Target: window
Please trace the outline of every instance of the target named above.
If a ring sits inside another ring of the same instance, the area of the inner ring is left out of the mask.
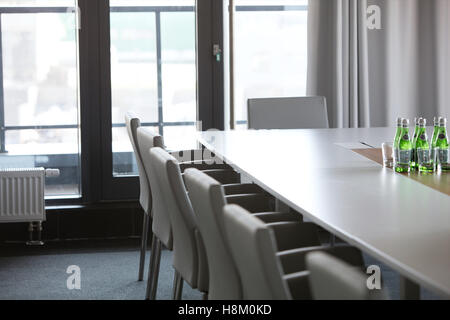
[[[246,128],[247,118],[247,99],[252,98],[302,96],[306,94],[307,61],[307,0],[235,0],[234,39],[234,94],[235,116],[237,124],[236,128]]]
[[[196,121],[201,120],[205,128],[221,126],[224,108],[219,97],[222,92],[222,63],[217,63],[211,53],[212,41],[221,43],[222,5],[221,1],[197,0],[0,0],[0,168],[35,167],[58,168],[62,174],[57,178],[49,178],[46,182],[47,204],[60,205],[136,199],[139,191],[136,163],[125,127],[124,116],[127,111],[134,111],[141,119],[143,125],[163,135],[167,147],[172,150],[196,148]],[[197,68],[196,59],[202,60],[201,68]]]
[[[75,5],[75,0],[22,1],[2,0],[0,4],[0,168],[36,167],[59,168],[61,173],[60,177],[46,180],[46,196],[75,196],[81,194],[80,179],[78,101],[77,35]]]
[[[150,0],[134,1],[110,0],[111,65],[112,127],[113,173],[116,176],[137,175],[137,169],[128,136],[124,124],[125,112],[133,110],[140,118],[144,125],[164,136],[165,143],[170,150],[195,148],[195,123],[197,119],[195,41],[195,0],[162,1]]]

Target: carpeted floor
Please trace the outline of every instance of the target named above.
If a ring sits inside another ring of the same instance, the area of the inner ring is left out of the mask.
[[[37,253],[33,252],[29,255],[8,255],[0,258],[0,299],[23,299],[27,300],[40,299],[83,299],[94,300],[98,299],[105,300],[142,300],[145,296],[147,273],[145,274],[144,281],[137,281],[139,256],[138,246],[131,248],[124,246],[117,249],[110,249],[103,246],[99,249],[91,248],[87,250],[78,248],[50,250],[48,254],[44,252]],[[172,291],[173,273],[171,252],[164,250],[161,259],[160,272],[157,299],[172,299]],[[66,282],[70,275],[66,273],[67,267],[73,265],[79,266],[81,271],[81,289],[68,290]],[[201,294],[185,283],[183,293],[183,299],[201,299]],[[147,272],[150,252],[147,253],[146,272]]]
[[[0,247],[0,300],[9,299],[24,299],[28,300],[39,299],[76,299],[141,300],[145,297],[146,281],[138,282],[137,278],[139,257],[138,244],[136,240],[124,244],[111,241],[98,244],[88,242],[75,244],[71,243],[54,245],[50,243],[42,248],[23,248],[23,245],[7,246]],[[161,266],[157,299],[171,299],[172,293],[173,269],[171,265],[171,251],[162,251]],[[398,282],[398,274],[369,257],[365,255],[366,265],[375,264],[379,265],[382,271],[383,283],[388,288],[391,299],[398,299],[399,295]],[[68,290],[66,282],[70,274],[66,273],[67,267],[75,264],[81,268],[81,290]],[[201,299],[201,294],[185,283],[183,293],[183,299]],[[422,299],[437,299],[438,297],[422,289]],[[148,269],[148,259],[151,254],[147,253],[146,272]]]

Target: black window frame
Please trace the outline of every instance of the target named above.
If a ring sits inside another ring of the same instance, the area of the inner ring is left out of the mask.
[[[196,56],[197,78],[197,121],[201,121],[203,130],[214,128],[223,128],[223,98],[217,95],[223,94],[223,61],[217,62],[212,53],[212,47],[214,42],[223,47],[222,30],[223,18],[221,1],[196,0],[195,6],[175,7],[155,7],[151,6],[145,7],[128,7],[114,8],[112,12],[120,11],[125,12],[155,12],[156,16],[158,73],[158,123],[143,123],[144,126],[157,126],[161,135],[165,126],[195,125],[195,122],[164,122],[162,115],[161,46],[161,35],[158,26],[160,22],[158,18],[162,12],[196,12]],[[109,49],[110,45],[110,25],[109,21],[110,15],[109,0],[106,0],[101,12],[102,17],[100,21],[101,34],[106,35],[108,45],[101,45],[102,74],[103,78],[102,92],[103,100],[101,106],[102,119],[107,120],[102,122],[102,141],[106,144],[102,145],[102,187],[101,200],[112,201],[119,201],[137,198],[139,191],[138,176],[113,176],[112,127],[124,126],[111,123],[111,77]]]

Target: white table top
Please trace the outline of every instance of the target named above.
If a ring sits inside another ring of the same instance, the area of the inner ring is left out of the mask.
[[[406,277],[444,297],[450,297],[450,197],[382,166],[350,150],[352,143],[363,142],[378,148],[382,142],[394,140],[395,128],[373,128],[365,129],[271,130],[231,131],[227,132],[213,131],[199,133],[199,142],[272,194],[319,225],[388,265]]]

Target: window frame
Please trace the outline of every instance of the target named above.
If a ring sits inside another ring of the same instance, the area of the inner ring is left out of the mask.
[[[160,16],[161,12],[186,11],[194,11],[196,24],[196,58],[197,80],[197,121],[201,121],[203,130],[214,128],[223,129],[223,77],[223,61],[217,62],[212,53],[212,47],[214,42],[223,47],[223,24],[222,1],[196,0],[195,7],[188,6],[182,7],[145,7],[146,11],[150,9],[156,11],[156,24],[160,23]],[[99,11],[100,17],[99,22],[100,32],[103,36],[103,42],[100,47],[101,67],[100,73],[102,85],[101,94],[102,98],[100,103],[102,124],[101,129],[102,150],[101,161],[101,189],[100,200],[106,201],[133,200],[138,199],[139,189],[138,176],[113,176],[112,127],[123,127],[124,125],[113,124],[111,118],[111,75],[110,52],[110,13],[109,0],[104,0]],[[158,94],[158,123],[142,123],[143,126],[149,126],[158,127],[161,135],[165,126],[196,125],[191,122],[164,122],[162,115],[162,82],[161,77],[162,73],[161,52],[161,31],[157,26]],[[114,11],[137,12],[142,12],[143,8],[137,7],[122,7]]]

